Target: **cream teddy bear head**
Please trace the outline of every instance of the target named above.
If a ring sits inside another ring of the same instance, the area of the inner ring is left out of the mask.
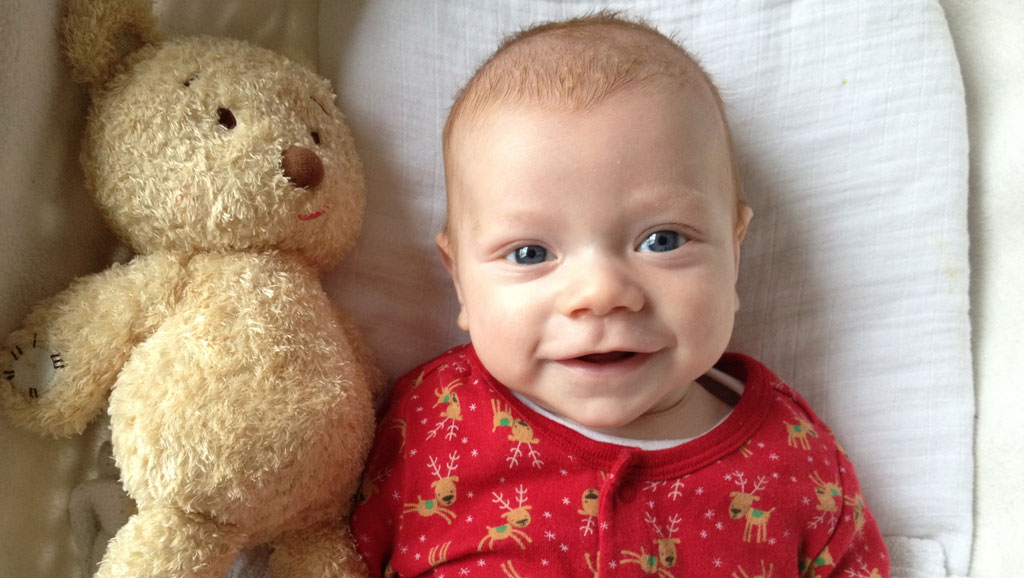
[[[204,37],[159,42],[148,2],[78,2],[66,24],[66,50],[77,78],[89,86],[92,98],[82,157],[88,183],[112,228],[139,254],[167,251],[178,253],[280,250],[298,255],[308,263],[321,269],[334,262],[352,245],[359,232],[364,199],[362,170],[343,116],[327,81],[276,53],[232,39]]]

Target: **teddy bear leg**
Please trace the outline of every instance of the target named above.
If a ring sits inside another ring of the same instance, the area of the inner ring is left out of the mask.
[[[226,530],[212,521],[168,507],[152,507],[141,510],[127,522],[110,543],[95,578],[120,578],[129,576],[135,578],[224,578],[245,541],[244,537]]]
[[[313,576],[327,578],[362,578],[369,575],[361,555],[356,551],[353,539],[347,523],[338,522],[291,532],[275,540],[270,561],[270,577],[275,578],[283,578]]]

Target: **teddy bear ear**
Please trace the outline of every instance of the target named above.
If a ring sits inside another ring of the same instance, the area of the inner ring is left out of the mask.
[[[117,72],[126,58],[146,45],[156,43],[159,39],[151,0],[68,0],[63,26],[64,50],[76,81],[87,85],[92,89],[100,87]]]

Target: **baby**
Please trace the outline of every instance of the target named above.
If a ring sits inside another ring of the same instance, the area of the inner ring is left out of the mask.
[[[604,13],[530,29],[505,42],[471,79],[453,106],[443,137],[449,220],[436,241],[461,303],[458,322],[472,340],[417,368],[396,384],[379,427],[353,520],[355,537],[373,576],[685,576],[738,578],[889,576],[887,552],[844,452],[806,402],[761,364],[744,355],[725,353],[739,303],[735,289],[741,245],[753,212],[743,203],[722,102],[707,74],[678,45],[645,25]]]

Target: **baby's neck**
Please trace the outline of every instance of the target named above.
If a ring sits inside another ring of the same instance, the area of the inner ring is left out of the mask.
[[[659,412],[647,414],[619,428],[599,430],[588,428],[541,407],[522,396],[515,394],[522,402],[535,411],[594,440],[621,445],[653,449],[662,449],[676,446],[701,436],[715,428],[729,416],[733,407],[714,394],[700,383],[696,382],[690,384],[678,402]],[[739,395],[745,386],[734,378],[713,368],[701,381],[710,381],[715,389],[724,389]]]

